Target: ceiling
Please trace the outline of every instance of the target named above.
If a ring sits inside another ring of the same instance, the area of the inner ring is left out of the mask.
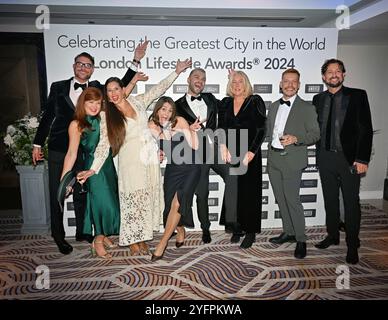
[[[84,1],[74,0],[58,1],[26,0],[10,1],[0,0],[0,31],[13,32],[42,32],[35,28],[35,20],[38,15],[35,11],[38,4],[46,3],[50,11],[50,23],[59,24],[90,24],[113,25],[163,25],[206,26],[267,27],[335,27],[337,19],[343,12],[337,14],[335,10],[337,6],[344,3],[348,6],[350,14],[350,28],[339,31],[339,44],[388,45],[388,0],[375,1],[371,0],[353,1],[313,1],[309,0],[277,1],[245,0],[236,1],[226,0],[217,0],[207,1],[201,0],[186,2],[182,0],[136,0],[110,0],[108,7],[105,0]]]

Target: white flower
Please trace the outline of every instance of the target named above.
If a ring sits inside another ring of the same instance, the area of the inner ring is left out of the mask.
[[[7,134],[12,136],[16,132],[16,128],[12,125],[9,125],[7,128]]]
[[[9,135],[11,134],[7,134],[4,138],[4,144],[9,147],[14,144],[14,142],[11,136]]]
[[[30,128],[38,128],[39,124],[39,123],[36,117],[33,117],[29,119],[28,126]]]
[[[13,124],[8,126],[6,134],[3,140],[6,147],[5,151],[12,159],[15,164],[20,165],[31,165],[32,163],[31,151],[33,147],[32,142],[36,134],[39,123],[39,118],[33,117],[30,114],[18,120]],[[47,156],[47,145],[45,145],[43,149],[44,152]]]

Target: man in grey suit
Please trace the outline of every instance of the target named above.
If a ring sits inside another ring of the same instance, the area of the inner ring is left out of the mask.
[[[271,104],[267,119],[267,134],[269,138],[268,149],[268,169],[269,177],[275,197],[278,203],[283,225],[283,231],[279,236],[269,239],[270,243],[281,244],[287,242],[297,242],[294,256],[299,259],[303,259],[306,255],[306,242],[304,210],[300,200],[299,192],[302,174],[302,170],[307,166],[307,146],[315,143],[321,137],[315,109],[312,105],[303,100],[297,95],[300,85],[300,73],[295,69],[288,69],[283,72],[280,84],[283,95],[281,99]]]

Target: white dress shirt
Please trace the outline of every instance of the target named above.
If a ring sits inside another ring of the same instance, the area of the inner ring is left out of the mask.
[[[285,128],[288,117],[296,97],[296,95],[295,95],[289,99],[284,99],[282,100],[289,101],[290,101],[291,105],[289,106],[285,104],[280,104],[276,115],[273,132],[271,146],[278,149],[284,149],[284,148],[281,144],[279,138],[283,135],[287,134],[287,132],[284,132],[284,128]]]
[[[71,81],[70,86],[69,96],[75,107],[76,107],[79,96],[82,94],[83,90],[81,87],[77,88],[77,90],[74,89],[74,84],[77,83],[81,83],[79,82],[73,78]],[[86,84],[88,88],[88,80],[86,83]]]
[[[187,94],[186,95],[186,100],[189,106],[193,112],[196,116],[197,117],[199,117],[199,120],[202,121],[207,118],[207,106],[202,96],[201,101],[197,100],[198,99],[191,101],[191,95]],[[206,125],[206,121],[202,123],[205,127]]]

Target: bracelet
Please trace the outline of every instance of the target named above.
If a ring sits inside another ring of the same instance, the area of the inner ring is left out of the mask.
[[[140,64],[140,61],[135,59],[134,57],[133,62]]]

